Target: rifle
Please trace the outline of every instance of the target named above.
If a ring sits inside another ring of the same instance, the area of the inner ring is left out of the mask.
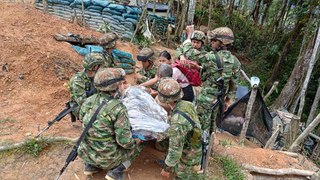
[[[224,82],[223,77],[219,77],[216,82],[218,88],[218,92],[216,93],[217,99],[217,101],[213,104],[212,109],[213,112],[218,106],[219,108],[219,115],[218,117],[220,121],[222,120],[224,111]],[[205,170],[207,165],[206,158],[208,151],[208,147],[210,138],[210,134],[212,133],[215,121],[211,121],[211,123],[209,131],[203,131],[202,138],[202,153],[201,166],[201,170]]]
[[[81,135],[77,141],[77,142],[73,147],[73,148],[69,154],[63,167],[60,171],[58,176],[54,179],[57,180],[58,180],[65,170],[71,161],[74,161],[75,159],[78,155],[77,151],[80,145],[80,144],[96,119],[97,116],[100,111],[104,105],[105,105],[110,101],[108,100],[104,100],[99,106],[93,115],[83,131]]]
[[[68,114],[72,115],[71,116],[71,122],[75,122],[76,121],[76,117],[72,114],[72,111],[77,107],[79,106],[76,103],[75,105],[71,107],[70,102],[69,100],[66,104],[66,108],[59,113],[52,121],[48,121],[48,123],[47,127],[46,127],[39,132],[35,137],[36,138],[37,138],[43,133],[51,127],[55,122],[59,121],[63,118]]]

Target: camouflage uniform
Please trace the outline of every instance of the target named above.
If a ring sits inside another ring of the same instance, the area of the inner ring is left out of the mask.
[[[139,84],[143,83],[145,82],[156,76],[157,71],[157,67],[154,65],[153,64],[155,60],[154,53],[152,49],[148,48],[143,48],[137,56],[137,60],[143,62],[150,61],[148,62],[152,63],[152,67],[151,68],[147,70],[143,68],[137,72],[143,77],[136,82]]]
[[[229,85],[233,82],[237,83],[237,80],[239,76],[240,68],[240,63],[236,57],[232,55],[230,51],[226,50],[222,50],[217,52],[211,52],[204,56],[201,56],[200,58],[202,62],[202,66],[203,68],[201,74],[201,78],[203,83],[198,96],[197,97],[197,109],[202,127],[203,130],[208,130],[212,124],[211,122],[215,120],[216,115],[217,111],[213,112],[212,110],[212,106],[215,102],[217,98],[216,94],[218,90],[216,83],[216,81],[220,76],[216,62],[217,56],[220,59],[223,70],[221,75],[224,80],[224,93],[229,89],[231,90]],[[229,40],[221,39],[222,42],[227,43],[233,43]],[[216,35],[222,35],[221,31],[217,31]]]
[[[135,140],[132,137],[132,135],[126,107],[116,98],[113,99],[107,91],[113,91],[118,88],[117,82],[106,86],[102,84],[105,83],[109,80],[115,79],[121,77],[120,73],[115,68],[106,68],[98,71],[94,80],[95,85],[100,92],[88,98],[80,109],[80,117],[83,121],[83,128],[87,125],[93,115],[99,106],[104,100],[108,99],[109,101],[99,112],[95,121],[84,139],[79,146],[78,153],[79,157],[89,164],[102,169],[111,169],[119,165],[126,160],[132,160],[137,157],[141,150],[141,147],[137,145]],[[116,81],[121,81],[121,78]]]
[[[91,53],[87,55],[86,55],[84,59],[83,60],[83,64],[84,70],[75,74],[70,80],[68,85],[68,89],[70,93],[71,99],[70,105],[73,106],[76,104],[79,106],[75,109],[74,109],[73,113],[77,118],[79,115],[79,110],[86,98],[97,92],[93,84],[93,80],[88,75],[85,71],[85,70],[89,70],[91,71],[94,66],[99,65],[104,65],[106,61],[105,60],[105,59],[101,53]]]
[[[205,54],[205,50],[204,50],[202,45],[202,48],[200,50],[194,49],[191,43],[191,40],[197,40],[202,41],[202,42],[204,45],[205,35],[202,31],[195,31],[192,35],[191,39],[190,40],[186,40],[183,44],[176,49],[176,57],[179,59],[180,56],[183,55],[187,58],[186,59],[195,61],[199,63],[201,63],[198,59],[199,56],[203,55],[204,52]]]
[[[175,108],[172,112],[174,113],[171,118],[170,123],[170,127],[168,131],[169,139],[169,146],[167,155],[165,160],[165,164],[173,170],[176,179],[199,179],[199,178],[194,168],[194,166],[200,165],[202,152],[202,148],[201,135],[197,136],[197,138],[194,138],[194,133],[196,128],[200,128],[200,123],[196,112],[193,104],[187,101],[181,100],[183,93],[179,84],[173,78],[162,79],[159,85],[159,99],[162,103],[178,101]],[[190,122],[181,115],[174,112],[178,110],[185,113],[196,123],[195,127],[192,126]]]
[[[158,67],[154,66],[152,68],[148,70],[142,69],[138,71],[139,74],[143,76],[139,81],[136,82],[139,84],[143,83],[155,77],[157,72],[157,68]]]

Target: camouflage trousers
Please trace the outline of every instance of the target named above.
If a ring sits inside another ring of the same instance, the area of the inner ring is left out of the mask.
[[[197,98],[197,104],[196,106],[199,117],[200,122],[201,124],[202,130],[207,130],[212,129],[213,131],[215,127],[214,125],[214,121],[216,117],[218,110],[217,112],[217,107],[214,111],[212,108],[213,108],[213,105],[216,101],[216,96],[209,94],[204,94],[200,92],[200,93]]]
[[[86,163],[102,169],[110,170],[116,167],[126,160],[133,161],[136,159],[143,149],[143,148],[142,144],[133,149],[126,149],[119,147],[115,149],[114,145],[109,144],[95,141],[95,145],[93,146],[88,146],[81,143],[78,152],[79,157]],[[109,151],[103,148],[110,148],[110,151]],[[100,149],[104,149],[103,151],[98,150]]]
[[[183,163],[181,162],[180,162],[173,168],[173,172],[175,176],[174,179],[177,180],[198,180],[203,179],[197,172],[195,166],[191,166]]]

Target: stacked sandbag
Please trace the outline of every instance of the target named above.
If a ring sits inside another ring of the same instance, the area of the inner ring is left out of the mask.
[[[136,63],[133,59],[131,54],[126,52],[121,51],[121,50],[116,49],[112,51],[112,55],[116,64],[116,67],[121,68],[125,70],[126,74],[130,74],[135,72],[135,69]]]
[[[102,0],[48,0],[48,9],[49,13],[68,21],[77,19],[82,22],[82,6],[84,9],[84,19],[85,25],[94,30],[98,30],[100,25],[106,24],[112,31],[117,33],[121,38],[126,39],[131,39],[133,35],[136,26],[139,20],[140,15],[142,14],[142,10],[139,8],[120,4],[110,3],[114,1]],[[43,4],[42,0],[36,0],[35,5],[37,9],[43,10]]]
[[[158,16],[151,14],[148,15],[148,19],[151,25],[152,23],[156,33],[159,37],[161,37],[166,34],[168,25],[171,24],[175,24],[175,18],[167,18]]]

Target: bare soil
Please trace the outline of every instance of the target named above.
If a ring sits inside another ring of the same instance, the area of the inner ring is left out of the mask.
[[[0,95],[0,145],[22,141],[35,135],[60,111],[64,108],[64,103],[69,99],[69,94],[65,85],[73,74],[81,69],[82,57],[73,50],[70,44],[54,40],[53,35],[58,33],[65,34],[69,32],[86,36],[101,37],[100,33],[57,18],[37,10],[29,3],[8,3],[0,2]],[[57,175],[73,145],[63,143],[49,145],[43,150],[37,158],[17,150],[0,153],[0,179],[52,179]],[[246,140],[244,147],[239,144],[238,138],[225,133],[217,133],[214,148],[214,154],[230,156],[240,164],[248,164],[275,169],[284,168],[294,168],[308,170],[313,170],[317,167],[308,161],[299,166],[299,160],[271,150],[265,150]],[[149,180],[164,179],[160,176],[161,168],[153,161],[158,158],[164,158],[165,154],[154,149],[154,143],[148,142],[143,152],[126,174],[126,179]],[[51,127],[44,135],[53,136],[78,137],[81,132],[80,123],[77,122],[71,126],[69,118],[65,118]],[[69,165],[61,179],[84,179],[82,161],[77,159]],[[117,48],[130,53],[135,57],[138,51],[137,47],[131,43],[118,41]],[[222,171],[220,167],[212,161],[209,169],[210,179],[223,179]],[[93,177],[93,179],[103,179],[106,172],[102,171]],[[155,45],[154,48],[159,52],[165,48]],[[127,77],[130,83],[134,83],[131,75]],[[224,146],[222,141],[229,142]]]

